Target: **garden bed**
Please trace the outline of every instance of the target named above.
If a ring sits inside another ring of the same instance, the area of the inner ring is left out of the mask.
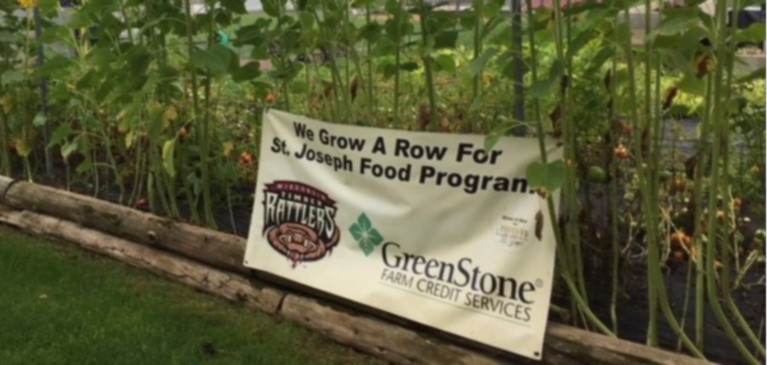
[[[245,240],[239,237],[184,224],[107,202],[43,186],[0,177],[0,189],[3,193],[0,221],[34,234],[65,239],[89,249],[223,297],[241,302],[250,307],[298,322],[338,341],[397,363],[532,363],[527,360],[397,318],[364,306],[339,299],[243,267],[240,263],[244,254]],[[606,337],[552,322],[548,325],[543,364],[668,364],[698,364],[699,360],[630,342]]]
[[[262,112],[270,107],[328,122],[405,130],[485,135],[489,146],[502,135],[561,138],[565,151],[562,160],[543,162],[563,177],[541,187],[562,192],[561,233],[557,235],[559,276],[575,284],[554,289],[555,322],[614,333],[619,337],[677,352],[679,337],[689,337],[682,351],[727,364],[764,362],[764,227],[764,74],[752,73],[726,55],[744,44],[764,43],[758,28],[726,29],[727,6],[702,12],[696,7],[663,6],[660,23],[650,2],[638,17],[631,3],[598,2],[557,9],[543,7],[522,16],[522,33],[513,33],[502,1],[484,1],[460,12],[445,12],[422,3],[385,2],[350,10],[346,1],[307,2],[299,11],[272,1],[261,14],[249,14],[239,1],[221,2],[215,13],[193,13],[181,2],[157,6],[123,0],[121,15],[92,1],[77,9],[61,9],[53,2],[0,2],[0,93],[0,172],[8,177],[38,182],[61,190],[39,190],[17,182],[8,191],[13,209],[29,210],[129,241],[183,255],[245,279],[255,274],[241,268],[243,238],[248,235],[260,149]],[[646,47],[631,42],[647,13],[660,31]],[[69,11],[78,30],[47,23]],[[179,225],[183,221],[234,234],[216,238],[197,226]],[[83,207],[66,190],[96,197]],[[183,235],[201,235],[217,242],[215,246],[196,239],[182,240]],[[377,313],[393,323],[411,324]],[[318,54],[319,62],[309,62],[308,54]],[[168,225],[184,232],[166,231]]]

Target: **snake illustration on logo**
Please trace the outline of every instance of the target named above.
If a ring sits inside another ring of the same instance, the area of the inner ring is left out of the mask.
[[[263,233],[272,248],[292,261],[293,268],[300,262],[318,261],[328,255],[340,240],[340,231],[335,221],[337,209],[334,201],[326,194],[304,183],[291,181],[275,181],[270,184],[266,184],[264,202],[264,224]]]

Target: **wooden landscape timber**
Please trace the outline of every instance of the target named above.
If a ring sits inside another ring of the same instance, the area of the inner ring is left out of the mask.
[[[209,293],[242,303],[247,306],[300,324],[339,342],[398,364],[583,364],[667,364],[692,365],[706,363],[687,356],[608,337],[552,322],[548,325],[542,362],[538,362],[494,349],[359,305],[354,305],[336,298],[245,269],[241,265],[246,242],[242,238],[172,221],[111,203],[47,187],[0,176],[0,221],[32,234],[73,242],[89,250],[108,256]]]

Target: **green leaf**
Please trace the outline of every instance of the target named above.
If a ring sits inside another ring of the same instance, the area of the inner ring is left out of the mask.
[[[748,28],[738,31],[735,35],[733,40],[737,43],[763,43],[765,39],[765,23],[753,23]]]
[[[214,74],[224,74],[230,65],[232,54],[231,50],[221,45],[217,44],[206,50],[198,48],[194,48],[190,55],[190,62],[197,67],[208,70]]]
[[[451,73],[456,71],[456,67],[455,60],[452,55],[446,54],[439,54],[433,58],[435,63],[438,67],[439,71],[451,72]]]
[[[6,86],[15,84],[24,81],[24,77],[22,73],[16,70],[10,69],[4,72],[0,77],[1,82],[0,83],[2,86]]]
[[[362,27],[359,32],[360,37],[370,43],[374,43],[380,38],[383,28],[382,24],[376,23],[369,23]]]
[[[39,7],[41,11],[42,15],[48,18],[51,18],[56,16],[59,5],[59,0],[39,0]]]
[[[474,99],[471,104],[469,108],[469,112],[474,112],[481,108],[483,104],[483,98],[481,93],[479,93]]]
[[[245,26],[240,28],[235,32],[236,36],[234,43],[237,46],[241,46],[246,44],[255,45],[263,44],[265,42],[264,25],[262,24],[257,23]]]
[[[245,5],[245,0],[221,0],[221,3],[223,7],[230,11],[234,13],[241,14],[246,14],[247,12]]]
[[[381,73],[384,77],[387,80],[397,73],[396,65],[390,62],[385,62],[380,64],[379,64],[377,68]]]
[[[90,161],[89,159],[84,161],[80,164],[78,166],[76,169],[76,173],[79,174],[83,174],[92,169],[93,164],[91,160]]]
[[[590,42],[595,39],[594,31],[590,29],[586,29],[578,34],[570,43],[567,49],[567,54],[570,56],[574,56],[585,46]]]
[[[492,41],[498,39],[497,37],[502,37],[504,42],[510,38],[511,30],[509,27],[502,26],[508,21],[506,17],[495,17],[485,24],[481,31],[481,39],[496,44],[499,43]]]
[[[243,66],[238,68],[233,74],[233,80],[238,83],[244,81],[251,80],[257,78],[261,74],[259,62],[255,61],[247,64]]]
[[[592,74],[598,72],[602,67],[610,58],[614,56],[613,47],[603,47],[589,60],[589,64],[587,73]]]
[[[498,50],[495,48],[489,48],[479,55],[476,59],[471,62],[469,69],[471,76],[476,76],[480,74],[484,70],[487,63],[493,57],[497,54]]]
[[[551,66],[548,78],[539,79],[530,86],[529,93],[530,97],[537,98],[542,98],[551,96],[560,81],[563,70],[563,63],[557,58]]]
[[[458,31],[452,30],[447,31],[443,31],[435,34],[434,39],[434,45],[435,49],[451,49],[455,48],[458,37]]]
[[[687,74],[683,78],[679,83],[678,87],[682,92],[698,96],[704,96],[706,92],[705,91],[705,81],[692,75]]]
[[[70,28],[63,26],[51,26],[46,28],[45,28],[40,37],[40,41],[46,44],[51,44],[61,42],[67,44],[71,43],[73,39],[72,31]]]
[[[162,149],[162,154],[163,166],[170,177],[174,178],[176,174],[175,169],[175,161],[174,157],[175,145],[175,139],[173,139],[165,142]]]
[[[400,64],[400,69],[411,72],[416,70],[420,67],[418,63],[414,62],[407,62]]]
[[[288,0],[262,0],[261,3],[263,7],[264,12],[268,15],[272,17],[279,17],[280,9],[285,9],[285,5]]]
[[[44,126],[47,120],[47,117],[42,113],[37,113],[33,120],[33,125],[36,127],[40,127]]]
[[[52,134],[48,147],[59,144],[67,138],[71,131],[71,127],[65,123],[60,125],[56,128]]]
[[[61,148],[61,153],[63,158],[66,159],[73,153],[78,150],[78,144],[77,140],[75,140],[65,145]]]
[[[670,16],[663,19],[653,33],[668,36],[684,33],[693,30],[702,32],[704,28],[702,21],[693,13],[689,15]]]
[[[484,138],[484,148],[486,152],[490,152],[493,148],[497,143],[500,137],[500,133],[494,132],[492,132]]]
[[[528,95],[533,98],[543,98],[551,96],[551,95],[557,84],[558,79],[549,77],[544,79],[539,79],[531,85],[528,91]]]
[[[8,31],[0,31],[0,43],[15,43],[20,41],[21,39],[20,35],[17,33],[12,33]]]
[[[62,55],[55,55],[44,63],[40,70],[41,75],[44,76],[54,78],[66,78],[68,75],[68,71],[71,66],[75,65],[74,61]]]
[[[269,72],[269,75],[273,78],[278,80],[289,81],[295,78],[299,74],[303,67],[303,65],[298,63],[293,63],[277,68]]]
[[[549,192],[553,192],[562,186],[564,182],[565,169],[564,160],[558,160],[544,164],[543,162],[537,161],[529,165],[526,171],[526,177],[531,188],[536,188],[543,187]]]

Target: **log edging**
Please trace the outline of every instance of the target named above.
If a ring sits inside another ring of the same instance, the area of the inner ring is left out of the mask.
[[[194,287],[202,291],[240,302],[248,307],[287,319],[319,332],[343,344],[399,364],[433,363],[446,364],[666,364],[694,365],[707,363],[686,356],[554,323],[548,325],[542,362],[537,362],[471,342],[379,311],[326,297],[320,293],[273,280],[268,276],[243,267],[240,262],[244,256],[245,240],[239,237],[176,222],[115,204],[27,182],[17,182],[0,175],[0,190],[5,192],[0,201],[0,221],[30,233],[73,242],[85,248]]]

